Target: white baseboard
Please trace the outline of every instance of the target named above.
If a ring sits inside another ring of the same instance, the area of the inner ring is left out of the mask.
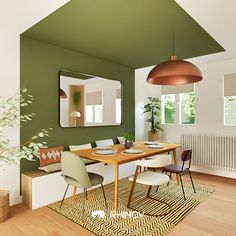
[[[235,179],[236,179],[236,172],[225,171],[223,170],[219,170],[203,167],[191,166],[191,171],[203,173],[219,176],[224,177]]]
[[[22,196],[14,196],[16,197],[11,197],[10,200],[10,206],[22,203]]]

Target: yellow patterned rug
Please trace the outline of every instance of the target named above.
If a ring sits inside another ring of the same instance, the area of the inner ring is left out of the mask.
[[[76,197],[76,201],[71,198],[65,199],[61,209],[59,210],[60,202],[52,203],[49,207],[59,213],[97,235],[103,236],[107,235],[116,236],[161,236],[166,235],[185,217],[199,204],[207,198],[213,193],[213,189],[201,186],[195,186],[196,190],[196,194],[194,194],[191,185],[184,185],[187,199],[185,202],[182,192],[181,186],[171,182],[169,186],[160,186],[157,193],[153,187],[151,194],[151,198],[146,198],[148,187],[142,185],[136,184],[131,206],[135,210],[131,210],[126,207],[131,185],[131,182],[126,179],[120,180],[119,189],[119,211],[116,216],[113,210],[114,200],[114,183],[104,186],[108,204],[108,210],[105,206],[101,188],[98,188],[88,191],[88,199],[86,202],[86,208],[84,218],[82,220],[82,207],[83,195],[81,194]],[[166,215],[162,214],[168,211],[168,206],[154,199],[157,199],[167,203],[171,206],[171,211]],[[150,216],[146,214],[159,215],[164,215],[162,216]]]

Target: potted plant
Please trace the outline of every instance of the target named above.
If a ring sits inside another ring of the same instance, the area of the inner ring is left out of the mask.
[[[148,97],[148,103],[144,106],[144,110],[143,114],[147,113],[149,116],[147,120],[146,118],[146,122],[150,123],[150,130],[148,134],[148,141],[153,141],[160,140],[161,136],[161,131],[163,130],[161,122],[161,102],[159,98],[155,97]]]
[[[133,135],[131,134],[125,134],[125,148],[128,149],[132,147],[133,145],[134,139],[135,139]]]
[[[13,127],[20,126],[20,123],[27,122],[31,121],[36,114],[34,113],[20,114],[20,107],[23,109],[29,105],[32,104],[34,99],[32,95],[27,94],[27,89],[21,89],[16,95],[12,97],[6,98],[0,96],[0,167],[4,167],[18,163],[19,159],[25,158],[32,161],[34,156],[38,156],[38,149],[44,146],[45,142],[39,143],[35,142],[36,140],[45,136],[49,136],[49,129],[43,129],[36,134],[27,141],[22,144],[18,146],[11,146],[10,141],[4,134],[5,127]],[[9,191],[0,189],[0,222],[1,222],[7,219],[9,215]]]
[[[74,92],[73,96],[74,108],[76,112],[78,110],[79,102],[81,97],[81,93],[79,92]]]

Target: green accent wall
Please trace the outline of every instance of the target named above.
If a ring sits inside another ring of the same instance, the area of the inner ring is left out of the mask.
[[[135,128],[134,125],[135,104],[134,89],[134,70],[130,68],[73,51],[21,36],[20,45],[20,59],[21,81],[21,88],[27,87],[29,93],[34,96],[35,100],[33,104],[26,108],[24,112],[33,112],[37,114],[31,122],[22,125],[20,137],[22,144],[43,128],[53,128],[50,136],[42,141],[47,141],[48,146],[55,146],[60,145],[67,146],[71,144],[77,145],[95,141],[101,139],[112,138],[116,143],[116,136],[124,135],[124,133],[134,133]],[[64,69],[69,71],[82,72],[107,78],[121,81],[123,85],[123,122],[121,126],[99,127],[71,128],[63,128],[59,126],[59,101],[58,97],[59,81],[59,71]],[[25,160],[21,160],[20,173],[36,169],[39,165],[38,160],[32,162]]]

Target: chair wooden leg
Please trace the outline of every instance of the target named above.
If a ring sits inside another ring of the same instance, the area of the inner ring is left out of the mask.
[[[64,199],[68,190],[69,184],[68,184],[64,193],[63,198],[60,205],[60,210],[61,208],[61,207],[64,201]]]
[[[138,176],[139,166],[137,166],[136,169],[134,177],[131,188],[129,198],[128,199],[127,208],[130,208],[131,201],[134,190],[137,177]]]
[[[184,198],[185,201],[186,199],[185,193],[184,189],[181,175],[179,173],[179,176],[181,184],[183,194]]]
[[[74,186],[73,189],[73,200],[77,199],[76,198],[77,187]]]
[[[188,170],[188,171],[190,178],[193,189],[194,193],[196,193],[195,187],[193,183],[192,176],[190,170]]]
[[[149,197],[151,192],[152,186],[149,186],[147,194],[146,198],[147,197],[148,198]]]
[[[104,188],[102,182],[101,185],[102,190],[105,203],[106,208],[108,208],[108,206],[105,194]]]

